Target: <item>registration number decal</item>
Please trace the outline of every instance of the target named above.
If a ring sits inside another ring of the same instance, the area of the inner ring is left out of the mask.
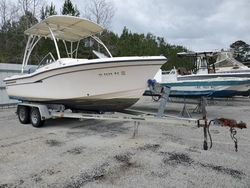
[[[98,76],[101,77],[106,76],[104,77],[109,76],[122,76],[126,75],[126,71],[118,71],[120,72],[117,71],[115,72],[111,72],[99,73]]]

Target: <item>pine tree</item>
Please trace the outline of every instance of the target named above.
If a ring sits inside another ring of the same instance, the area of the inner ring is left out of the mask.
[[[52,2],[50,6],[48,5],[47,4],[44,9],[44,6],[42,7],[41,12],[41,18],[40,16],[41,20],[42,20],[52,15],[57,15],[57,13],[55,9],[55,4],[54,6]]]
[[[79,16],[80,14],[79,9],[78,11],[76,4],[75,7],[73,5],[71,1],[69,0],[65,0],[64,4],[63,5],[62,14],[64,15]]]

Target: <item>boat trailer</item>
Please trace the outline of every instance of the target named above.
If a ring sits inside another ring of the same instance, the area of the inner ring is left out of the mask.
[[[64,118],[87,119],[104,120],[119,121],[130,122],[134,122],[133,138],[137,137],[139,126],[141,122],[158,123],[162,123],[168,126],[177,126],[175,125],[198,127],[203,127],[204,133],[203,149],[208,151],[208,136],[210,141],[210,148],[212,148],[212,138],[209,129],[211,125],[220,125],[224,127],[230,127],[230,131],[231,137],[235,144],[235,151],[239,150],[238,149],[237,140],[235,136],[237,132],[235,128],[246,128],[246,124],[242,122],[238,123],[234,120],[224,119],[226,118],[221,118],[210,120],[207,119],[206,104],[205,99],[202,100],[202,118],[198,119],[194,118],[187,118],[167,115],[164,113],[170,92],[170,88],[163,86],[160,91],[155,89],[154,85],[149,85],[151,92],[157,92],[157,95],[160,95],[158,112],[156,114],[143,111],[129,109],[121,112],[92,113],[73,112],[65,109],[64,105],[54,104],[47,104],[24,101],[17,105],[17,113],[19,120],[22,124],[26,124],[31,123],[35,127],[41,127],[45,121],[49,119]]]

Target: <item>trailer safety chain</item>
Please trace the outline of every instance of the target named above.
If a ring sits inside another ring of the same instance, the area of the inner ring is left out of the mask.
[[[198,121],[198,127],[203,127],[204,129],[204,142],[203,149],[206,150],[208,149],[207,142],[207,135],[208,133],[210,144],[209,149],[211,149],[213,145],[213,142],[212,137],[210,131],[210,126],[212,122],[215,122],[215,120],[210,120],[208,124],[205,122],[205,124],[201,124],[199,123],[201,120],[205,120],[203,119],[201,119]],[[205,121],[207,121],[206,119]]]
[[[209,136],[210,144],[210,149],[211,149],[213,144],[212,139],[212,137],[210,132],[210,128],[211,122],[214,120],[211,120],[208,125],[207,130]]]
[[[246,128],[246,123],[245,123],[241,121],[238,124],[235,120],[231,119],[222,118],[218,118],[216,119],[210,120],[208,124],[207,123],[207,119],[200,119],[198,122],[198,127],[203,127],[204,129],[204,140],[203,149],[206,150],[208,149],[207,135],[209,136],[210,146],[209,148],[211,149],[213,145],[213,142],[212,137],[210,131],[210,126],[213,122],[214,125],[219,125],[223,127],[230,127],[230,135],[232,140],[234,141],[235,149],[236,153],[238,150],[238,141],[236,137],[237,131],[235,128],[241,128],[239,129]],[[205,121],[204,123],[200,123],[200,121]]]
[[[235,150],[237,153],[238,149],[238,141],[236,137],[237,131],[235,128],[241,128],[239,129],[246,128],[247,128],[246,123],[245,123],[241,121],[238,124],[236,120],[223,118],[216,118],[218,119],[214,119],[209,122],[208,127],[208,132],[210,139],[210,149],[212,146],[212,139],[209,131],[209,127],[212,122],[215,122],[213,123],[221,126],[224,127],[230,127],[230,134],[231,138],[234,142],[235,146]]]
[[[230,135],[235,144],[235,150],[237,153],[238,149],[238,142],[236,137],[235,137],[237,133],[236,129],[232,127],[230,129]]]

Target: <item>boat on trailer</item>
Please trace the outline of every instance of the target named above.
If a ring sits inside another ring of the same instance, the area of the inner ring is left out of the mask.
[[[97,111],[115,111],[127,108],[134,104],[140,98],[147,86],[146,82],[149,78],[153,78],[160,67],[167,61],[166,57],[162,56],[128,57],[113,57],[105,45],[96,35],[102,32],[103,28],[97,24],[88,20],[71,16],[56,15],[47,18],[25,31],[25,34],[29,36],[24,55],[21,73],[21,75],[15,75],[4,79],[7,92],[10,98],[17,99],[24,102],[34,102],[48,104],[59,104],[64,105],[66,109],[76,110]],[[50,38],[54,43],[56,51],[56,55],[50,52],[41,60],[36,70],[29,70],[28,73],[23,73],[29,62],[30,56],[35,46],[37,45],[41,38]],[[99,52],[93,51],[100,58],[94,59],[82,59],[78,58],[79,47],[84,44],[80,41],[89,37],[94,41],[98,42],[98,45],[103,47],[106,51],[107,56]],[[58,43],[59,40],[63,42],[67,56],[63,58],[61,55]]]
[[[194,69],[191,74],[180,74],[180,71],[176,70],[175,68],[168,72],[162,70],[160,82],[162,86],[166,86],[171,87],[170,97],[184,97],[193,98],[205,96],[208,97],[216,97],[227,98],[239,95],[240,96],[249,96],[250,92],[250,73],[249,68],[241,64],[235,60],[225,52],[182,52],[177,55],[181,56],[194,58]],[[218,58],[213,68],[208,62],[208,58],[215,56],[215,54]],[[219,68],[220,65],[229,66],[228,63],[238,68]],[[147,90],[147,94],[149,94]]]
[[[191,80],[216,78],[221,77],[225,77],[250,78],[250,70],[248,67],[243,65],[239,62],[238,62],[230,56],[228,55],[217,55],[223,53],[224,52],[181,52],[177,54],[177,55],[181,57],[190,57],[194,59],[194,65],[195,67],[191,74],[183,75],[178,75],[178,80]],[[209,65],[208,58],[213,57],[218,56],[219,57],[216,62],[211,65]],[[232,66],[231,68],[219,67],[222,65],[226,66],[224,65],[227,64],[231,64]]]
[[[227,98],[243,94],[241,93],[246,93],[249,91],[250,87],[250,78],[225,77],[221,77],[205,79],[198,79],[198,77],[195,81],[194,79],[190,80],[178,80],[178,74],[176,69],[172,69],[169,74],[163,74],[161,80],[161,84],[162,86],[166,86],[171,88],[170,95],[172,97],[176,97],[199,98],[203,96],[208,97],[214,97]]]

